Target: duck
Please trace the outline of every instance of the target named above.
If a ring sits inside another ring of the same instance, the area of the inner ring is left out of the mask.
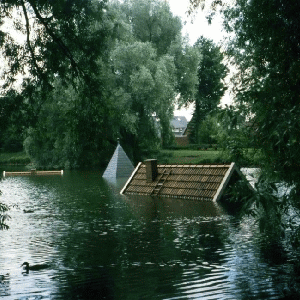
[[[34,210],[28,209],[30,210],[23,209],[23,212],[26,213],[34,213]]]
[[[47,264],[39,264],[30,266],[28,262],[24,262],[21,266],[22,267],[23,265],[23,269],[27,271],[28,272],[30,270],[34,271],[38,271],[44,269],[49,268],[49,265]]]

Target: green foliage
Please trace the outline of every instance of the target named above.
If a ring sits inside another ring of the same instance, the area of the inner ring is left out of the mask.
[[[194,46],[201,54],[202,58],[198,67],[198,76],[197,91],[193,100],[195,104],[195,110],[193,114],[191,133],[191,143],[200,143],[199,136],[201,123],[205,120],[205,117],[216,109],[226,89],[223,80],[227,74],[227,69],[223,62],[223,55],[219,47],[215,45],[212,41],[200,36]]]
[[[183,106],[193,101],[197,90],[198,76],[198,67],[202,57],[199,50],[189,45],[188,40],[184,39],[180,36],[177,36],[173,42],[170,47],[169,54],[174,57],[174,61],[176,68],[177,87],[177,91],[179,94],[179,104]]]
[[[175,96],[174,64],[172,58],[166,55],[158,58],[155,50],[150,43],[136,42],[132,44],[121,43],[115,48],[111,55],[113,63],[113,68],[116,75],[116,80],[129,97],[128,105],[133,114],[137,117],[137,122],[135,128],[135,132],[130,132],[126,129],[127,134],[131,135],[130,141],[136,146],[136,150],[158,145],[158,131],[155,119],[152,117],[155,115],[160,119],[160,123],[162,127],[162,137],[167,135],[169,126],[165,127],[165,123],[169,124],[170,115],[172,114],[172,102]]]
[[[128,20],[132,25],[133,34],[138,41],[145,42],[150,42],[157,51],[158,55],[163,55],[168,53],[169,48],[172,43],[180,33],[182,26],[181,21],[178,17],[174,17],[167,2],[156,0],[125,0],[123,6]]]
[[[10,32],[1,31],[1,47],[6,64],[4,75],[5,83],[3,91],[9,99],[7,107],[0,112],[7,124],[0,137],[1,148],[12,149],[13,141],[19,142],[25,138],[25,148],[31,159],[37,166],[49,168],[54,167],[74,168],[105,164],[119,137],[130,155],[135,161],[140,159],[144,153],[172,144],[173,138],[170,126],[176,96],[180,91],[182,98],[189,98],[193,95],[199,52],[187,45],[181,37],[181,20],[173,16],[167,3],[153,0],[116,2],[71,0],[67,2],[57,1],[21,1],[1,3],[0,21],[6,21],[13,16],[14,28],[18,33],[23,33],[25,41],[20,43],[13,39]],[[17,87],[13,84],[19,74],[23,74],[23,81],[14,97],[9,97],[9,90]],[[17,10],[19,14],[13,14]]]
[[[202,144],[209,144],[209,145],[213,144],[217,144],[221,141],[218,140],[218,135],[221,130],[220,124],[218,122],[218,118],[213,114],[208,114],[202,121],[199,126],[199,132],[198,130],[197,140]],[[195,118],[190,121],[192,122],[190,126],[195,129]],[[194,135],[196,134],[195,132]]]
[[[4,89],[18,88],[18,98],[21,105],[10,112],[7,133],[11,137],[17,134],[12,117],[21,107],[27,121],[23,124],[22,135],[26,127],[26,135],[25,146],[32,159],[39,165],[48,166],[84,166],[99,162],[99,156],[109,150],[110,143],[107,138],[103,140],[103,133],[109,134],[116,129],[111,126],[110,122],[106,123],[105,119],[109,118],[107,114],[110,110],[110,101],[105,102],[104,97],[110,100],[111,96],[106,85],[108,76],[107,67],[103,62],[108,60],[107,50],[109,45],[112,28],[112,22],[105,13],[105,1],[82,1],[72,0],[67,2],[57,1],[22,1],[1,2],[1,21],[14,16],[14,29],[20,34],[25,34],[25,44],[20,43],[9,36],[12,31],[3,34],[2,47],[2,54],[6,61],[6,68],[3,74],[5,80]],[[23,75],[23,81],[21,86],[12,85],[18,75]],[[15,13],[16,9],[21,14],[21,20]],[[14,103],[11,96],[9,102]],[[11,92],[6,92],[8,98]],[[115,139],[112,134],[109,138]]]
[[[117,136],[118,129],[126,122],[130,127],[129,122],[133,123],[135,119],[131,119],[126,108],[125,98],[122,98],[123,94],[121,90],[105,91],[107,95],[105,103],[101,96],[102,92],[97,93],[97,86],[92,91],[88,91],[86,86],[78,84],[75,90],[72,86],[65,86],[58,78],[55,83],[55,88],[48,94],[46,99],[43,99],[43,105],[37,118],[34,125],[27,130],[26,138],[24,143],[26,151],[37,166],[46,167],[59,167],[70,168],[98,166],[107,162],[103,159],[108,156],[113,146],[112,142]],[[108,81],[110,72],[102,68],[103,72],[107,72]],[[124,118],[118,119],[119,116]]]
[[[182,149],[173,150],[160,150],[156,156],[160,164],[191,164],[214,163],[222,163],[224,162],[221,150],[220,151],[209,149],[211,150],[202,150],[196,149],[198,150]]]
[[[0,165],[18,164],[25,165],[30,163],[30,159],[26,153],[22,151],[23,152],[7,152],[1,153],[0,151]]]
[[[23,147],[23,131],[26,124],[26,118],[24,113],[26,106],[23,102],[21,97],[16,92],[12,91],[7,93],[5,97],[0,97],[0,149],[6,152],[13,152],[22,151]]]
[[[227,106],[223,109],[219,109],[215,117],[217,122],[217,128],[215,137],[217,141],[218,145],[224,149],[230,159],[230,161],[234,161],[240,165],[245,165],[246,160],[245,156],[246,152],[245,150],[254,147],[251,143],[253,133],[245,116],[235,107],[231,106]]]
[[[53,77],[58,75],[64,78],[70,78],[72,75],[84,77],[91,75],[89,71],[95,67],[95,55],[99,54],[103,49],[103,40],[106,34],[106,23],[102,23],[105,1],[82,1],[78,0],[62,1],[56,0],[51,2],[42,0],[34,1],[22,1],[9,1],[1,2],[1,10],[0,21],[6,23],[13,18],[12,26],[15,31],[25,37],[25,43],[21,43],[16,39],[13,38],[14,31],[12,29],[8,32],[1,30],[2,39],[1,40],[2,54],[6,61],[6,67],[4,70],[3,75],[5,82],[4,88],[10,88],[19,74],[29,74],[30,82],[33,85],[39,82],[43,84],[44,90],[50,88]]]
[[[236,64],[239,71],[236,78],[237,98],[238,102],[247,104],[251,113],[256,132],[254,139],[256,145],[264,151],[268,167],[279,174],[283,180],[291,184],[300,185],[300,172],[298,155],[300,142],[298,115],[300,111],[299,104],[299,87],[300,83],[299,68],[299,20],[300,4],[281,1],[254,1],[238,0],[235,6],[225,11],[225,16],[227,20],[227,29],[235,32],[236,38],[230,48],[230,53],[234,55]]]
[[[178,18],[173,16],[168,5],[160,1],[126,1],[123,3],[113,3],[114,9],[119,11],[118,15],[122,15],[124,19],[122,24],[130,23],[130,26],[121,26],[130,30],[131,36],[129,40],[124,39],[119,35],[119,40],[111,52],[111,57],[112,65],[116,78],[117,85],[122,87],[122,88],[129,98],[128,106],[137,119],[135,128],[135,132],[128,132],[127,128],[123,128],[121,132],[123,139],[131,144],[136,154],[144,152],[146,149],[151,150],[157,150],[161,144],[161,140],[164,146],[172,143],[172,134],[170,126],[170,120],[173,114],[174,103],[177,90],[176,66],[174,62],[174,57],[171,51],[169,51],[171,45],[177,36],[180,36],[181,22]],[[134,155],[137,160],[139,155]],[[126,36],[130,36],[127,32]]]
[[[199,103],[201,110],[205,114],[212,111],[216,106],[218,104],[226,89],[225,85],[223,80],[227,74],[228,70],[223,62],[224,56],[219,47],[214,44],[211,40],[207,39],[202,36],[197,41],[194,46],[194,47],[200,51],[202,55],[202,59],[199,65],[198,70],[198,85],[197,98],[199,98]]]
[[[246,214],[254,217],[259,226],[260,231],[268,236],[276,239],[280,239],[284,237],[285,231],[288,225],[283,216],[288,212],[288,199],[287,195],[279,191],[286,189],[273,181],[270,181],[270,177],[266,174],[262,173],[258,177],[254,185],[255,192],[251,192],[245,187],[246,182],[240,182],[234,187],[233,200],[242,202],[243,204],[242,215]]]

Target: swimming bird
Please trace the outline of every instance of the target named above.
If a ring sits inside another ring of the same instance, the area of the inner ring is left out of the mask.
[[[23,212],[26,213],[34,213],[34,210],[29,210],[23,209]]]
[[[24,262],[21,266],[23,266],[23,269],[27,271],[31,270],[34,271],[38,271],[44,269],[49,268],[49,265],[47,264],[39,264],[30,266],[28,262]]]

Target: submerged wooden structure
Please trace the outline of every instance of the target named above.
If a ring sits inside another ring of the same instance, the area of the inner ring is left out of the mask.
[[[63,175],[63,170],[55,171],[38,171],[35,169],[30,170],[32,171],[27,171],[13,172],[9,172],[3,171],[3,177],[10,176],[28,176],[51,175]]]
[[[121,191],[121,194],[134,195],[145,195],[166,197],[203,200],[208,201],[216,201],[220,200],[227,186],[235,182],[240,178],[244,176],[237,167],[235,163],[227,164],[213,164],[191,165],[157,165],[157,160],[148,160],[143,163],[139,163],[129,179]],[[250,183],[248,188],[252,189]]]

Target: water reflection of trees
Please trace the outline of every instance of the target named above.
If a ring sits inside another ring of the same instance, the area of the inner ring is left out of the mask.
[[[81,268],[75,269],[71,272],[60,274],[60,277],[65,279],[60,283],[59,290],[59,295],[57,299],[85,299],[92,300],[105,299],[109,300],[116,299],[114,293],[115,286],[113,278],[108,269],[104,267],[94,267],[92,268]]]
[[[199,244],[202,250],[202,254],[201,257],[205,262],[217,264],[222,264],[224,261],[225,244],[228,238],[225,234],[226,231],[221,221],[212,220],[210,221],[205,221],[199,224]]]
[[[10,296],[10,289],[11,291],[10,284],[10,278],[9,274],[3,275],[0,274],[0,296],[2,297],[6,296]]]
[[[131,210],[137,219],[141,220],[143,226],[135,232],[131,231],[128,237],[128,241],[126,248],[129,254],[128,261],[136,261],[141,263],[141,278],[147,276],[152,272],[155,279],[160,279],[151,287],[160,292],[166,292],[174,295],[179,293],[178,288],[173,287],[188,279],[184,273],[193,266],[191,276],[194,280],[196,275],[200,278],[211,272],[211,268],[203,268],[199,267],[202,263],[220,265],[224,262],[225,243],[227,237],[223,235],[225,231],[222,224],[222,212],[216,204],[209,202],[198,202],[175,199],[156,199],[141,197],[134,197],[126,200]]]

